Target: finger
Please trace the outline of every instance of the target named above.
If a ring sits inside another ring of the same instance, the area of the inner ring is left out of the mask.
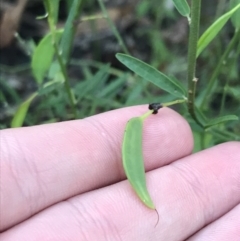
[[[82,120],[68,122],[20,129],[2,131],[1,135],[2,143],[2,155],[1,168],[2,172],[1,183],[2,200],[1,204],[2,216],[1,230],[5,229],[29,217],[39,211],[57,202],[78,194],[108,185],[123,179],[124,175],[121,160],[121,144],[126,123],[131,117],[140,115],[146,112],[147,106],[137,106],[113,111]],[[180,115],[168,108],[163,108],[158,115],[153,115],[146,121],[144,129],[144,154],[146,161],[146,169],[150,170],[169,163],[176,159],[189,154],[191,152],[193,143],[191,131],[187,123]],[[185,142],[179,142],[179,138],[184,138]]]
[[[70,199],[65,202],[59,203],[36,215],[30,219],[16,226],[3,234],[2,241],[11,241],[16,240],[21,241],[33,236],[37,240],[44,240],[44,237],[52,237],[53,240],[59,240],[63,237],[67,240],[123,240],[130,241],[134,240],[145,241],[143,240],[175,241],[184,240],[202,228],[220,217],[229,211],[240,202],[240,180],[239,176],[240,170],[240,144],[235,142],[220,145],[184,158],[169,165],[147,173],[147,178],[149,190],[152,196],[160,218],[156,228],[157,216],[154,210],[150,210],[143,205],[137,197],[126,180],[116,184],[80,195]]]
[[[217,240],[218,241],[228,241],[226,240],[236,241],[240,239],[240,204],[239,204],[229,212],[219,219],[214,222],[210,224],[206,227],[198,232],[186,241],[213,241]]]

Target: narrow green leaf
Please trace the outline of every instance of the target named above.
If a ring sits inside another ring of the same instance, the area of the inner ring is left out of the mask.
[[[197,58],[200,54],[208,45],[216,36],[219,32],[224,26],[231,16],[240,8],[240,4],[238,4],[238,5],[228,12],[223,15],[214,22],[202,35],[198,41],[197,52]]]
[[[101,84],[106,81],[109,75],[109,73],[110,65],[108,64],[104,65],[100,68],[94,76],[87,80],[86,79],[86,83],[85,88],[83,88],[82,87],[81,92],[76,92],[76,95],[79,101],[87,95],[89,94],[93,96],[96,95],[96,89],[97,91],[101,90]]]
[[[11,125],[12,128],[19,127],[21,127],[24,121],[30,105],[33,100],[37,95],[37,93],[33,93],[29,98],[20,105],[15,114],[12,120]]]
[[[194,146],[193,153],[194,153],[198,152],[202,150],[202,134],[201,132],[193,131],[192,132],[194,140]]]
[[[43,81],[46,73],[49,69],[51,65],[53,59],[54,53],[54,47],[52,43],[52,35],[53,34],[49,33],[42,39],[36,48],[33,54],[31,62],[31,66],[33,74],[38,84],[42,84]],[[55,32],[56,40],[57,38],[58,42],[63,32],[63,30],[59,30]]]
[[[50,25],[50,28],[54,28],[57,23],[58,19],[59,9],[59,4],[60,0],[44,0],[45,10],[46,8],[48,19],[48,21]]]
[[[186,17],[189,18],[190,12],[190,8],[186,0],[173,0],[175,7],[181,15]]]
[[[125,103],[126,106],[130,105],[139,104],[139,96],[141,96],[141,94],[145,88],[144,88],[146,83],[148,83],[141,79],[141,80],[140,84],[138,81],[138,84],[134,84],[133,88],[132,88],[128,91],[128,95],[126,96],[128,96]],[[145,101],[145,103],[148,102],[150,101]],[[144,81],[144,84],[141,82]],[[142,101],[142,98],[141,99]]]
[[[66,23],[64,27],[64,31],[63,35],[61,39],[60,48],[62,52],[62,57],[65,63],[68,63],[70,58],[71,51],[73,44],[74,36],[76,31],[77,25],[75,22],[77,22],[81,13],[81,11],[84,0],[73,0],[72,3],[72,5],[70,9]]]
[[[38,95],[41,96],[39,95],[44,95],[48,94],[53,91],[59,88],[63,85],[64,81],[63,76],[62,78],[62,73],[60,72],[56,74],[56,78],[58,76],[59,78],[52,81],[49,81],[41,87],[38,91]]]
[[[151,82],[152,83],[158,87],[173,95],[177,97],[181,97],[181,98],[186,96],[185,94],[186,92],[183,86],[178,82],[168,77],[156,69],[149,65],[135,58],[128,55],[122,54],[117,54],[116,57],[119,61],[135,73],[140,76],[144,79]]]
[[[199,108],[195,105],[195,114],[197,118],[201,124],[203,128],[205,127],[208,122],[207,119]]]
[[[108,84],[104,88],[98,95],[99,98],[104,97],[108,96],[108,97],[113,95],[117,93],[122,86],[123,86],[125,82],[126,84],[127,74],[123,74],[123,75],[118,78],[117,78],[113,80]]]
[[[208,122],[206,126],[206,127],[210,127],[215,125],[220,124],[224,122],[238,120],[240,119],[235,115],[225,115],[227,116],[223,116],[216,118],[215,118],[209,121]]]
[[[214,145],[213,140],[213,135],[208,132],[203,130],[201,131],[197,131],[192,129],[193,133],[194,141],[194,148],[193,153],[195,153],[207,148],[209,148]]]
[[[207,130],[208,131],[214,136],[215,139],[217,137],[218,138],[222,141],[234,141],[232,140],[240,141],[240,136],[232,132],[224,130],[219,129],[219,128],[214,127]]]
[[[239,9],[232,15],[231,19],[233,26],[237,29],[239,29],[240,27],[240,9]],[[232,9],[239,4],[240,4],[240,0],[231,0],[230,3],[230,9]]]
[[[172,76],[167,76],[170,80],[180,86],[178,87],[181,88],[184,94],[184,96],[187,96],[188,95],[187,90],[180,80],[179,81],[176,77],[175,79],[175,76],[174,76],[170,75]]]
[[[148,12],[151,7],[151,2],[147,1],[141,1],[137,4],[136,9],[136,10],[138,17],[143,17]]]

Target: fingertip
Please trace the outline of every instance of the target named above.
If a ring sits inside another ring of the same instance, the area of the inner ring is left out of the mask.
[[[158,114],[150,116],[144,123],[143,140],[143,149],[145,152],[145,157],[149,158],[151,163],[153,164],[155,158],[155,162],[160,159],[161,165],[169,164],[171,162],[188,155],[192,153],[194,143],[193,138],[192,132],[190,126],[186,120],[178,113],[170,108],[165,107],[160,109]],[[157,167],[156,165],[153,166]]]

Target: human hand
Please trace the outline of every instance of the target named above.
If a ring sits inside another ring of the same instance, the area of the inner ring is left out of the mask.
[[[166,108],[161,109],[157,115],[152,115],[145,121],[143,135],[143,148],[147,179],[147,186],[159,214],[159,224],[155,227],[157,217],[156,212],[145,207],[132,189],[124,174],[121,158],[121,144],[126,123],[131,117],[142,115],[147,110],[147,106],[138,106],[116,110],[81,120],[23,128],[3,130],[0,135],[1,140],[1,157],[0,168],[1,176],[0,231],[1,241],[103,241],[107,240],[142,241],[147,240],[156,241],[206,240],[229,241],[240,240],[240,143],[236,142],[225,143],[195,154],[191,155],[193,144],[192,133],[186,121],[173,110]]]

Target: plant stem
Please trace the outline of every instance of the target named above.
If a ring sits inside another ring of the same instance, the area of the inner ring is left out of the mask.
[[[176,104],[183,103],[187,101],[186,99],[180,99],[173,101],[160,104],[161,103],[154,103],[157,104],[159,108],[156,109],[159,109],[162,107],[165,107],[170,106]],[[150,109],[150,110],[141,116],[139,117],[143,120],[145,119],[152,114],[156,114],[157,112],[154,113],[154,109]],[[151,104],[148,106],[152,105],[154,104]]]
[[[77,114],[76,107],[74,102],[74,98],[71,91],[70,83],[67,72],[66,65],[65,65],[63,60],[59,51],[58,45],[55,41],[54,45],[56,56],[64,78],[65,89],[66,89],[72,110],[72,111],[76,120],[77,116]]]
[[[214,85],[216,78],[218,75],[220,71],[222,66],[226,60],[226,59],[236,43],[239,41],[240,34],[240,30],[236,30],[233,37],[227,47],[225,51],[219,61],[208,83],[207,87],[203,100],[201,104],[201,108],[203,108],[208,100],[209,99],[209,95]]]
[[[189,37],[188,50],[188,76],[187,74],[188,82],[188,110],[193,119],[200,125],[202,126],[201,122],[200,122],[196,116],[195,111],[194,104],[195,98],[195,94],[197,78],[195,77],[196,61],[197,46],[199,31],[200,14],[201,4],[201,0],[192,0],[191,3],[191,20]]]
[[[211,128],[207,131],[209,132],[213,135],[225,141],[231,141],[235,140],[236,141],[240,141],[240,136],[234,133],[224,130],[222,130],[218,128]]]
[[[83,17],[81,19],[81,22],[85,21],[89,21],[101,19],[106,19],[106,16],[100,15],[95,15],[91,16]]]
[[[98,0],[99,5],[103,13],[106,17],[108,23],[112,31],[117,39],[119,44],[124,52],[126,54],[130,55],[130,54],[125,44],[116,27],[113,22],[110,18],[107,11],[105,6],[103,2],[103,0]]]
[[[70,65],[77,66],[81,65],[81,66],[85,67],[83,66],[89,66],[94,67],[99,69],[103,67],[106,64],[103,64],[103,63],[92,60],[88,60],[86,59],[82,60],[72,59],[70,63]],[[109,73],[114,75],[117,76],[123,76],[124,74],[124,72],[115,68],[112,67],[109,69]],[[1,70],[1,65],[0,67],[0,72]]]
[[[221,102],[220,114],[219,114],[220,116],[223,112],[225,106],[225,102],[227,93],[229,86],[230,78],[227,78],[225,85],[223,89],[223,96]],[[234,61],[235,63],[238,59],[240,52],[240,42],[239,42],[236,49],[235,56],[230,63],[229,66],[234,66]],[[238,31],[240,33],[239,29],[237,30],[235,31]],[[230,70],[229,73],[231,70],[230,68]]]
[[[56,40],[56,25],[58,17],[59,0],[56,2],[49,0],[44,0],[45,6],[48,13],[48,21],[49,25],[52,35],[52,39],[55,52],[62,74],[64,78],[65,89],[66,89],[72,110],[75,120],[77,117],[77,113],[73,94],[71,90],[69,78],[68,79],[67,66],[70,58],[71,48],[72,50],[74,36],[76,29],[76,24],[73,23],[78,19],[81,12],[84,0],[73,0],[72,3],[70,12],[66,22],[65,27],[62,38],[60,43],[61,51],[59,50],[59,46]]]
[[[220,115],[222,115],[225,105],[226,98],[227,92],[229,85],[228,86],[229,82],[229,78],[228,78],[225,85],[223,89],[223,95],[221,99],[221,103],[219,116]]]
[[[183,103],[187,101],[186,99],[179,99],[174,101],[163,103],[162,102],[162,106],[165,107],[170,106],[176,104]]]
[[[65,23],[63,35],[59,44],[62,55],[62,58],[65,64],[67,65],[69,62],[70,61],[70,57],[73,45],[74,37],[77,28],[77,24],[76,24],[79,19],[80,14],[81,16],[83,6],[85,2],[85,0],[72,0],[72,4],[70,9],[66,23]]]
[[[149,111],[142,115],[140,117],[142,121],[144,120],[149,116],[153,114],[153,110],[149,110]]]

